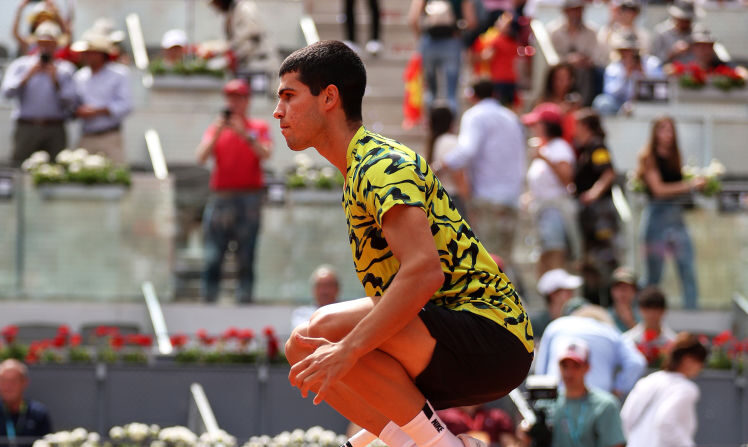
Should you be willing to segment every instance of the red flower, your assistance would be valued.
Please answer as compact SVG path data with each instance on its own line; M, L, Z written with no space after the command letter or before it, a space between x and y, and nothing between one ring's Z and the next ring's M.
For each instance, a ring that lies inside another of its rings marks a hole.
M7 344L13 344L17 335L18 331L18 327L14 325L9 325L4 328L3 329L1 333Z
M228 340L236 338L238 338L239 330L238 328L232 326L227 329L221 336L222 340Z
M271 326L266 326L263 330L263 334L266 336L273 336L275 335L275 331L273 327Z
M170 339L171 343L174 348L178 348L182 347L186 345L188 341L188 337L186 335L182 334L175 334L170 337Z
M98 337L104 337L112 335L117 335L119 334L119 330L115 327L105 326L98 326L95 330L95 335Z
M58 336L62 336L66 337L69 336L70 332L70 328L66 325L61 325L58 327L57 334Z
M716 347L720 347L724 345L729 342L733 338L732 333L730 330L725 330L713 338L713 345Z
M124 346L125 340L123 336L118 334L114 334L110 339L110 345L113 350L118 351Z
M278 340L274 337L269 337L267 343L267 352L268 358L273 359L278 356L279 350L279 345Z
M201 343L207 346L211 345L216 341L216 337L213 337L208 335L206 330L205 329L201 329L196 332L197 337Z
M82 336L79 334L72 334L70 338L70 343L71 347L76 347L80 345L82 341Z
M144 334L140 334L138 338L138 340L137 344L142 347L147 348L152 346L153 340L151 336L149 335Z
M684 74L686 70L686 67L681 63L676 61L672 63L672 73L679 76Z
M52 345L56 348L63 348L67 343L67 336L61 335L58 334L52 341Z
M254 338L255 334L254 333L251 329L244 329L239 331L237 337L241 342L246 343L250 341Z

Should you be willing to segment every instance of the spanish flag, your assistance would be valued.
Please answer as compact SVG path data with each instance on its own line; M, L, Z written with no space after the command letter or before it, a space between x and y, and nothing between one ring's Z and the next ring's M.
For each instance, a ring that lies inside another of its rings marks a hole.
M405 87L403 107L403 111L404 119L402 125L403 129L409 129L418 124L422 117L423 99L423 80L422 59L420 53L414 53L411 57L404 72L404 83Z

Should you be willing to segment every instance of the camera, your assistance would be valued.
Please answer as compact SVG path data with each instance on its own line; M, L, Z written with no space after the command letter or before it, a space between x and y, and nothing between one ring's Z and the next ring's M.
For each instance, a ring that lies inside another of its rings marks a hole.
M42 64L49 64L52 60L52 55L46 52L42 52L40 55L40 60Z
M525 384L525 394L521 393L517 390L511 391L510 396L529 427L527 434L532 440L532 447L550 447L552 442L552 428L550 424L550 413L558 395L558 380L555 376L541 375L532 375L527 377Z
M231 110L228 108L224 108L222 111L222 115L224 119L224 120L228 121L230 118L232 114Z

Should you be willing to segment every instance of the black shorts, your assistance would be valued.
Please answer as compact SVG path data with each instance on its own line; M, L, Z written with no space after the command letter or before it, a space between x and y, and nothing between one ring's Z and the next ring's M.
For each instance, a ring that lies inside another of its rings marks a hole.
M431 360L423 372L416 377L415 384L436 410L457 406L472 405L491 401L501 398L520 385L527 376L533 357L533 353L528 353L522 342L507 329L489 319L467 311L454 311L429 303L420 311L419 316L436 342Z

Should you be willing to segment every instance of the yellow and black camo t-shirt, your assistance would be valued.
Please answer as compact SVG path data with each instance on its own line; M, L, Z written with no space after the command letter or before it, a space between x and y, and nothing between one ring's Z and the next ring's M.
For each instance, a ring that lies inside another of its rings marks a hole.
M495 263L456 209L446 192L423 158L400 143L368 131L362 125L348 146L346 182L343 198L343 205L349 229L349 239L356 270L368 296L378 296L384 293L398 272L399 262L393 255L382 233L381 226L384 214L395 205L417 206L426 213L440 258L445 278L442 287L430 300L435 304L452 310L469 311L487 318L505 327L521 341L530 353L534 348L532 327L513 285Z

